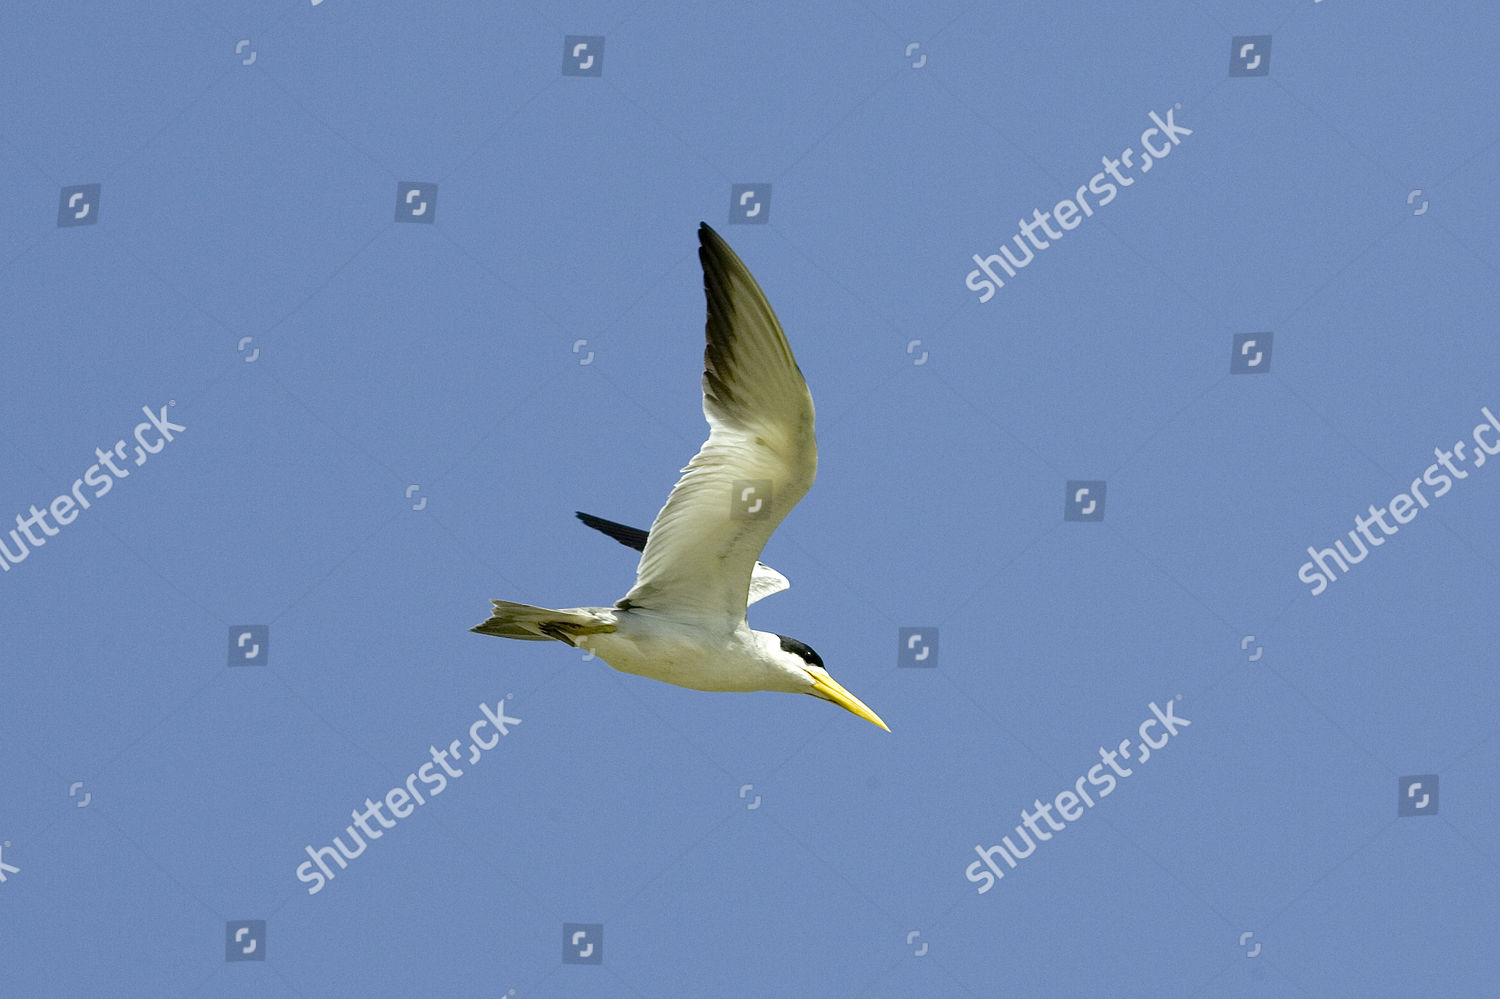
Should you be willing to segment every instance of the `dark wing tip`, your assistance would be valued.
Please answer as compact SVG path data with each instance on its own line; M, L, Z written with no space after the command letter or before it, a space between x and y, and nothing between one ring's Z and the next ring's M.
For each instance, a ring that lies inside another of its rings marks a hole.
M727 251L732 257L734 255L728 244L720 234L705 222L700 222L698 233L700 242L700 253L705 251L711 253L721 255Z
M753 287L756 295L762 294L748 268L724 238L705 222L700 222L699 235L700 244L699 255L705 277L705 287L711 294L717 288L727 306L732 291L731 285L744 281Z
M793 374L799 379L802 375L775 315L753 275L729 244L706 223L701 223L699 256L703 274L707 313L704 362L705 406L714 405L730 419L753 419L756 389L750 382L759 377L773 378Z
M648 531L638 529L579 511L575 511L575 516L586 525L607 535L623 545L638 551L643 551L649 535Z

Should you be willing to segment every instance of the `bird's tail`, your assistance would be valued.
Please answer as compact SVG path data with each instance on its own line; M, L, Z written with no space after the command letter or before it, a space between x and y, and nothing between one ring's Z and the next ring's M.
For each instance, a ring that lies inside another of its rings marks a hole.
M607 608L587 608L551 609L492 599L493 615L481 624L470 629L477 633L507 638L532 641L557 640L572 646L576 645L575 638L586 635L615 632L615 625L612 614Z

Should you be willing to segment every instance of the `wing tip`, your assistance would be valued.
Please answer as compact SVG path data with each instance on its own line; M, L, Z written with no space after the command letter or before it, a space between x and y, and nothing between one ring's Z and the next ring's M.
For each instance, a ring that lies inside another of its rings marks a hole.
M705 221L700 221L698 232L700 244L700 250L720 254L729 249L727 242L718 232Z
M575 516L583 523L591 528L604 534L629 548L639 551L643 551L649 536L649 532L580 511L575 511Z

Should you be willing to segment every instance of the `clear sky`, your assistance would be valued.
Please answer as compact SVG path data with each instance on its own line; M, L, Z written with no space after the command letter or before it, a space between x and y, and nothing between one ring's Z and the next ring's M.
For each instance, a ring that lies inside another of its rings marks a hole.
M1500 422L1500 219L1492 184L1500 143L1492 5L1319 2L1097 4L391 4L181 1L160 5L27 5L0 38L0 995L207 996L1460 996L1490 987L1497 925L1496 644ZM705 433L699 394L704 309L695 228L716 226L756 275L784 325L818 407L819 479L763 553L794 585L751 609L751 625L802 639L892 732L809 697L699 693L620 674L568 647L471 635L494 597L553 606L612 603L631 585L635 556L574 520L577 509L646 528Z

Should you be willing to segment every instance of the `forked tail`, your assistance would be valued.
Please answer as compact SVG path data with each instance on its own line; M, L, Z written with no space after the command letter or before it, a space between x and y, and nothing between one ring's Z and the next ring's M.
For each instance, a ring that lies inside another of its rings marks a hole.
M555 640L576 647L575 638L586 635L615 632L615 626L611 612L604 608L585 608L551 609L492 599L493 615L481 624L470 629L477 633L512 639L534 641Z

